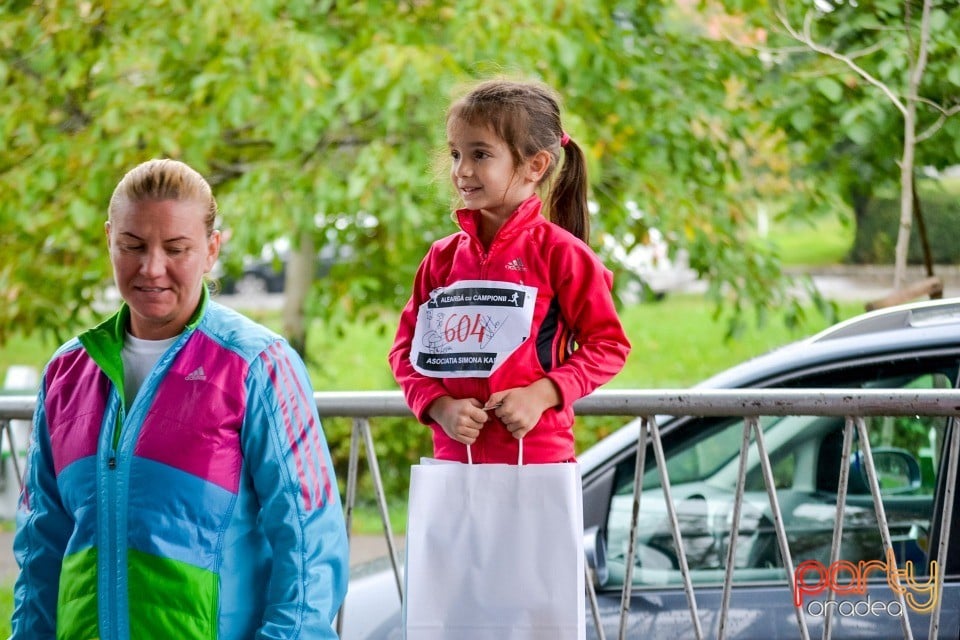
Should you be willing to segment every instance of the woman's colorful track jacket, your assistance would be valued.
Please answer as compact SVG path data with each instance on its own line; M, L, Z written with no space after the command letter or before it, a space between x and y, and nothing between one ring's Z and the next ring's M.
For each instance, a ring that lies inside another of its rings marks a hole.
M125 408L121 348L129 310L125 306L111 319L61 347L45 368L35 415L25 486L20 501L14 547L21 570L16 586L13 639L115 640L337 638L331 623L347 590L348 552L345 525L332 464L303 362L282 338L204 296L202 307L177 341L162 355L131 405Z
M631 348L611 298L612 275L588 245L541 215L542 201L535 194L523 202L498 231L487 249L478 238L478 211L463 209L456 212L461 231L434 242L415 276L412 294L400 317L397 335L389 355L390 366L415 416L433 428L434 454L437 458L467 462L466 447L448 436L427 414L430 403L442 396L476 399L484 403L492 392L525 386L547 376L555 384L561 395L561 404L544 412L535 428L524 437L524 461L532 463L564 462L575 458L572 404L611 379L621 370ZM490 280L517 283L538 289L529 337L491 377L427 377L416 371L409 359L419 309L435 290L463 280ZM472 446L473 462L517 463L519 443L493 414Z

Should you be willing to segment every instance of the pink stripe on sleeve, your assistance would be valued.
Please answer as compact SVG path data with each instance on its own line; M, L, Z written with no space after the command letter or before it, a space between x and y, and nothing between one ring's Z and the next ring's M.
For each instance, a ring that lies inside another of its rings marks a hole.
M280 345L273 345L265 352L261 354L261 358L276 390L286 434L291 448L300 485L305 511L310 511L312 507L309 492L309 485L305 480L303 458L297 435L294 430L294 420L292 413L291 403L295 403L296 399L289 394L289 384L283 374L278 368L283 356ZM311 475L315 476L311 471Z
M307 402L313 403L313 399L303 386L300 378L296 376L291 362L286 358L281 361L280 367L288 384L294 387L294 398L300 400L296 403L297 417L301 426L298 435L300 441L304 443L304 451L310 463L308 467L311 473L312 486L315 493L315 501L313 506L318 508L332 501L332 485L324 457L320 434L320 426L314 418L314 413Z

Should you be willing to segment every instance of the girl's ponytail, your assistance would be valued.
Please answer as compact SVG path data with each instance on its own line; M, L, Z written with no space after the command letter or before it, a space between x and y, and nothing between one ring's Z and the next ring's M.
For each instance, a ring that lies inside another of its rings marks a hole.
M585 156L580 147L564 133L562 146L565 156L558 175L550 191L548 205L551 221L565 229L583 241L589 243L589 213L587 200L588 182Z

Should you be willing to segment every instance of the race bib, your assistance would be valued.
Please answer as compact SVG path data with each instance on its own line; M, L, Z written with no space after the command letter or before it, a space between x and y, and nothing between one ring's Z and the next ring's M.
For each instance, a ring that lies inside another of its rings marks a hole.
M410 358L413 366L420 374L431 377L488 377L530 337L537 288L507 282L484 280L465 280L434 290L429 299L419 307Z

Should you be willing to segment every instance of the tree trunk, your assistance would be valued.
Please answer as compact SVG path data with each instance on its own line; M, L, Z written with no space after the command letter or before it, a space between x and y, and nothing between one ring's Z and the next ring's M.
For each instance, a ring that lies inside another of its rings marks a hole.
M305 308L305 301L312 283L316 260L313 239L311 233L301 233L295 246L291 246L291 252L286 266L284 303L282 310L282 319L283 333L292 346L304 360L308 360L306 350L307 330Z
M914 175L913 182L913 206L914 216L917 226L918 236L920 241L926 274L929 277L934 276L934 263L925 223L922 207L917 188L916 180Z
M894 290L899 290L905 281L908 252L913 212L914 190L914 166L916 139L916 120L918 96L918 90L926 67L930 20L931 0L923 1L920 31L916 57L911 59L908 69L908 77L907 90L903 106L904 130L903 153L900 166L901 174L901 206L900 223L895 255ZM910 13L907 17L907 26L909 30ZM910 7L909 2L907 6L909 13Z
M904 140L903 153L900 164L901 180L901 192L900 221L895 252L895 263L893 289L898 290L904 285L906 278L906 270L913 215L913 170L915 150L915 124L916 102L908 99L906 106L906 113L904 117Z

